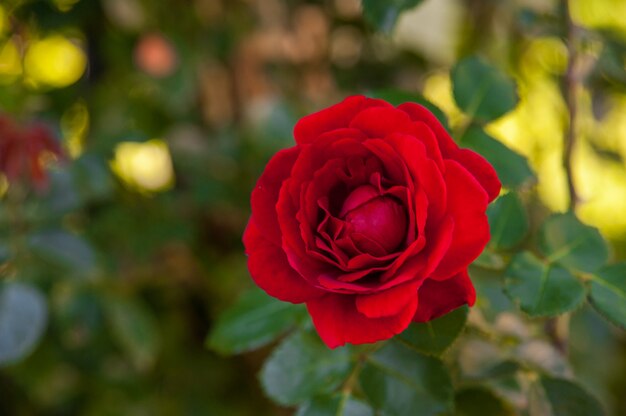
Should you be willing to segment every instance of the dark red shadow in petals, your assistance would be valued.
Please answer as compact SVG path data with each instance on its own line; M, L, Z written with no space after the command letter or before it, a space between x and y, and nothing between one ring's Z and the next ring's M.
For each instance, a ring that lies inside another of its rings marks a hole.
M458 147L444 127L434 115L427 109L421 105L413 103L404 103L397 107L400 110L408 114L411 120L424 122L434 132L439 144L439 147L444 158L450 157L450 156Z
M278 202L276 206L282 235L282 249L287 257L290 266L306 279L313 286L317 286L317 277L321 274L330 273L335 269L329 264L321 261L310 256L302 239L300 224L297 218L298 216L296 205L291 196L294 192L297 196L300 185L292 177L285 182L281 188Z
M329 294L325 296L308 301L307 307L319 335L326 345L330 348L335 348L349 343L354 344L371 343L389 338L403 331L410 323L417 308L417 297L413 297L397 315L381 318L369 318L358 312L355 303L357 297L348 295Z
M280 229L277 218L276 205L279 196L280 188L284 180L289 176L292 167L300 152L298 147L291 148L282 150L275 154L268 163L265 169L252 192L251 199L252 210L255 216L260 219L257 225L266 238L276 244L280 245L282 240Z
M443 169L443 156L439 147L438 141L434 132L426 123L418 121L413 122L414 130L411 135L418 139L425 147L427 156L435 162L440 169Z
M471 306L475 303L476 295L474 288L466 269L451 278L443 281L426 280L418 291L419 305L413 319L414 322L426 322L444 315L465 304Z
M450 160L445 160L446 167L445 178L448 191L448 207L447 212L454 220L455 226L451 245L441 262L430 277L439 280L445 279L457 273L471 263L482 251L488 242L490 237L488 221L485 213L488 202L487 194L475 178L463 167L457 162Z
M501 189L501 183L497 175L495 170L491 164L479 154L469 149L459 149L454 155L453 159L457 161L467 169L479 182L488 194L489 202L493 201L499 194Z
M398 132L410 133L413 129L413 124L407 114L393 107L374 107L364 110L354 117L350 124L350 128L354 128L360 130L370 137L375 138L383 138L392 133L400 133Z
M368 318L379 318L393 316L399 314L406 306L417 298L417 291L422 282L409 282L374 294L357 296L356 301L357 310Z
M414 183L401 156L383 139L371 139L364 142L363 145L382 162L382 172L386 178L396 185L403 185L412 190L414 189Z
M426 247L417 255L410 256L405 262L401 263L396 267L391 268L382 274L380 280L385 283L380 288L390 287L406 281L412 278L418 280L427 279L440 263L451 245L454 231L454 222L452 218L448 216L441 223L436 230L427 230Z
M360 141L364 140L368 138L363 132L357 129L345 127L346 128L340 128L333 130L320 134L316 140L338 140L346 138L351 138Z
M304 144L313 142L322 134L337 129L348 127L353 118L362 111L370 107L386 107L393 108L390 104L382 100L367 98L363 96L350 96L343 101L337 104L303 118L299 120L294 129L294 135L295 139L298 144Z
M281 300L293 303L301 303L322 296L325 292L312 286L290 267L284 254L280 247L274 244L264 237L252 218L245 231L243 239L248 257L248 267L250 274L257 285L270 295Z
M428 222L433 225L439 222L445 213L447 202L447 192L445 183L442 172L435 162L427 156L425 145L411 136L400 134L394 134L387 137L387 141L397 154L402 156L404 164L408 170L411 180L415 182L426 195L429 204L428 209Z

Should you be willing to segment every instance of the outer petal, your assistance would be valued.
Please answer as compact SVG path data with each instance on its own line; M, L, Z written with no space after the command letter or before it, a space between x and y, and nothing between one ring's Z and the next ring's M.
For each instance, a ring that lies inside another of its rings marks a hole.
M356 297L356 307L359 312L370 318L379 318L389 316L397 315L410 303L417 297L417 290L421 284L421 282L412 282L394 287L390 289L369 295L361 295Z
M274 244L264 237L262 233L253 220L248 223L243 239L248 257L248 269L255 283L270 295L281 300L293 303L300 303L324 295L325 292L312 286L295 271L290 266L285 255L280 247Z
M366 109L360 112L350 123L350 127L360 130L370 137L377 138L382 138L392 133L402 132L407 133L413 131L414 126L407 114L393 107L376 107Z
M276 206L283 181L288 177L295 162L300 152L300 148L296 146L292 148L281 150L270 160L252 192L251 199L252 212L257 226L265 237L274 243L280 245L281 243L281 233L277 218Z
M445 160L446 169L445 178L448 194L448 205L447 212L453 218L455 226L450 247L436 269L430 277L441 280L456 274L469 265L483 250L490 238L488 220L485 212L488 204L488 198L486 193L475 178L463 167L457 162L450 160Z
M475 290L466 269L452 278L442 281L437 281L429 279L419 288L418 292L419 306L413 319L414 322L426 322L441 316L465 304L471 306L474 304L476 296Z
M413 297L411 301L396 315L376 319L368 318L357 311L355 303L355 296L331 294L308 301L307 307L317 331L321 338L330 349L349 343L356 344L371 343L381 340L388 339L401 332L409 325L415 313L417 306L417 297Z
M479 182L488 194L489 202L493 201L500 193L501 185L500 181L492 165L478 153L468 149L459 149L454 155L453 159L457 161L467 169Z
M423 122L431 128L436 135L443 157L447 159L452 159L457 161L467 169L478 181L488 194L490 202L496 198L500 191L500 182L493 168L483 157L468 149L460 149L443 126L429 110L419 104L409 103L404 103L397 108L408 114L412 120Z
M350 96L341 102L325 109L302 118L296 125L294 129L294 136L297 143L302 144L313 142L323 133L336 129L348 127L353 118L360 112L365 109L371 107L393 107L383 100L367 98L363 96Z
M454 142L449 134L439 121L428 109L421 105L414 103L404 103L397 107L398 109L407 113L412 120L424 122L428 126L429 126L434 133L439 143L439 147L444 158L448 157L458 149L458 145Z

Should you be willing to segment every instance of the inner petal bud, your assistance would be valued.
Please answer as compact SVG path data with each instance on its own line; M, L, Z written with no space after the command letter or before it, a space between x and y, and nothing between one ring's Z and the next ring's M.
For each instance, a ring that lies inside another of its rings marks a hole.
M406 210L399 200L391 196L381 196L375 188L369 185L365 185L355 189L346 199L343 205L340 216L348 225L347 234L360 234L375 242L389 253L393 252L404 240L406 236L407 218Z

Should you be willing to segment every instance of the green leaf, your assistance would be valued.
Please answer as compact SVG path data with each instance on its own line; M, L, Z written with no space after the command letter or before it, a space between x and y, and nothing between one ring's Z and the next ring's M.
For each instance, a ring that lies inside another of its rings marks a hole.
M510 405L497 396L489 390L479 387L469 387L458 391L455 395L456 411L455 416L514 416L515 412Z
M621 263L609 266L602 269L593 275L590 292L590 301L594 308L603 316L613 323L625 329L626 329L626 263Z
M419 94L393 89L384 89L380 90L376 90L368 94L371 98L376 98L384 100L395 106L398 106L405 103L414 103L419 104L427 108L440 122L448 131L449 129L447 118L445 114L442 110Z
M423 353L437 355L442 354L455 340L459 336L463 329L467 320L469 309L466 304L449 313L441 317L426 323L412 323L405 331L398 335L399 339L409 344L413 348Z
M32 352L42 336L46 327L47 319L47 305L44 297L36 288L22 283L13 282L0 285L0 365L10 364L19 361Z
M374 411L369 405L362 401L354 398L348 395L338 395L331 397L327 396L317 397L307 402L298 409L295 416L374 416Z
M241 296L237 303L223 313L219 318L207 341L209 347L223 354L233 354L251 350L270 343L297 323L302 317L306 315L306 311L303 305L295 305L272 298L259 289L255 288Z
M73 234L68 233L62 230L49 230L32 235L27 242L33 253L43 260L59 267L75 272L83 274L90 272L95 268L96 262L95 255L90 245L83 239Z
M145 369L151 367L155 362L159 347L160 339L156 320L144 304L136 300L124 298L110 298L106 305L106 311L108 320L111 327L113 336L115 337L119 344L126 352L136 367L140 369Z
M539 247L549 262L555 262L579 271L593 272L606 264L609 255L607 244L596 228L585 225L578 220L573 213L569 212L564 214L554 214L544 222L540 231Z
M516 255L511 262L505 273L505 291L512 300L518 303L522 310L532 316L554 316L574 309L584 300L585 290L581 282L567 270L558 266L550 266L545 264L530 252L523 252Z
M375 408L380 410L382 414L391 416L412 415L419 411L419 416L425 416L445 414L451 412L453 405L453 391L450 377L444 365L439 359L421 354L395 341L391 341L374 354L368 357L360 375L360 382L363 390Z
M113 191L113 181L111 177L111 171L107 168L106 161L101 159L101 157L95 154L84 154L78 159L76 159L70 168L72 173L73 180L79 194L84 201L101 200L109 196Z
M519 188L524 185L535 180L535 176L528 163L525 157L512 150L502 143L486 133L479 126L471 125L459 140L462 146L467 147L475 151L487 159L497 172L499 178L504 186L508 188Z
M527 234L529 226L527 215L525 210L518 196L515 193L511 192L500 197L488 207L487 212L490 227L491 235L490 245L496 249L504 250L513 248L521 242Z
M480 267L486 269L495 270L499 270L503 269L506 264L502 256L496 253L492 252L488 250L484 250L474 261L472 265Z
M514 377L521 367L520 363L512 359L506 359L484 370L481 375L482 378L491 379L498 379Z
M267 395L278 403L285 405L292 405L301 403L316 395L327 394L335 390L347 376L351 368L351 359L349 351L346 347L330 350L323 344L316 335L306 332L297 332L284 340L273 352L262 368L260 376L262 385Z
M569 380L554 378L543 376L538 382L536 386L540 390L539 394L530 394L530 416L601 416L605 414L604 410L598 400L577 384Z
M471 57L462 60L456 64L452 71L453 94L456 102L460 108L473 119L480 121L491 121L514 109L518 101L515 82L508 76L496 68L476 57Z
M415 7L423 1L421 0L388 0L384 1L378 0L362 0L363 14L367 21L373 25L379 30L387 33L391 32L400 14L404 11Z

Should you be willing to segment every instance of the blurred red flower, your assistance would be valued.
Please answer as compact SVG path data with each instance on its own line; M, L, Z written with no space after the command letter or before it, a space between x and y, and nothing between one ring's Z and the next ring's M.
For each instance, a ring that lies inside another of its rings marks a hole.
M39 123L29 126L21 126L6 115L0 115L0 173L4 174L10 183L19 180L32 185L37 189L43 189L47 186L48 178L45 170L46 158L50 157L63 158L63 152L50 129Z

